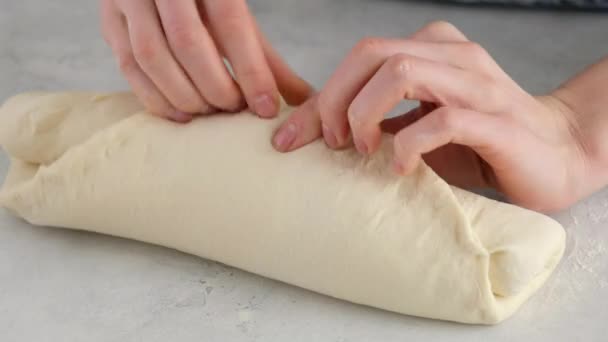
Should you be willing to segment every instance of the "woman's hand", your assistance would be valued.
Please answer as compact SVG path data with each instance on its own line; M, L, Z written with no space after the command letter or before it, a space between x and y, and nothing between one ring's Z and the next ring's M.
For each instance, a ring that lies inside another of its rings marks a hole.
M262 35L249 11L245 0L101 0L102 24L103 35L115 54L120 68L138 97L151 112L181 122L186 122L192 119L193 114L214 112L218 110L237 111L247 105L261 117L272 117L278 114L280 93L290 102L298 104L308 97L311 88L286 65ZM234 72L234 80L222 58L227 58Z
M296 110L275 135L273 142L279 151L291 151L322 135L330 148L343 148L352 140L361 154L372 154L379 148L382 130L394 134L394 165L398 173L407 174L413 171L422 159L448 182L465 188L493 187L507 195L514 203L533 209L547 211L563 208L581 197L586 190L579 183L587 173L588 160L575 113L556 96L534 97L522 89L502 70L482 47L470 41L452 25L442 21L427 25L408 39L366 39L360 42L345 59L320 93ZM408 114L384 121L384 115L404 99L421 101L420 106Z

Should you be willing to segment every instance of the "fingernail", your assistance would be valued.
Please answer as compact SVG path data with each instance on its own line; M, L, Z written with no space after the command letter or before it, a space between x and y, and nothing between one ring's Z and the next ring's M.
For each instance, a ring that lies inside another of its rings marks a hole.
M355 137L354 141L356 149L361 153L365 155L367 155L369 154L369 150L367 146L363 140L356 138Z
M333 133L325 123L323 123L322 126L323 135L328 146L332 148L337 148L338 146L338 142L336 137Z
M274 144L277 149L281 151L285 151L292 145L296 138L297 130L296 126L292 123L288 123L287 125L283 126L275 136L274 140Z
M404 173L404 169L401 163L397 160L393 160L393 168L394 172L400 175L403 175Z
M168 115L168 119L169 119L175 122L181 123L185 123L190 122L193 118L192 114L186 113L180 111L174 110L176 111L171 111Z
M264 94L257 97L254 104L253 108L257 115L267 118L272 117L276 115L278 111L278 106L276 102L272 97L266 94Z

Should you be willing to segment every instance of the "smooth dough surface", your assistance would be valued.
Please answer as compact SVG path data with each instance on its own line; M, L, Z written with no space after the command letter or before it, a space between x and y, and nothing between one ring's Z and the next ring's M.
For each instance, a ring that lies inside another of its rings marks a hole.
M423 164L411 177L397 177L390 171L391 145L387 137L380 152L368 159L352 151L330 151L319 141L288 155L274 152L269 139L281 120L262 120L248 113L216 115L197 119L189 125L178 125L146 114L131 93L102 94L74 92L70 93L30 93L12 97L0 109L0 143L13 161L0 194L0 205L33 224L93 231L162 245L345 300L406 314L469 323L494 324L508 317L543 284L562 257L566 234L559 224L546 216L451 187Z

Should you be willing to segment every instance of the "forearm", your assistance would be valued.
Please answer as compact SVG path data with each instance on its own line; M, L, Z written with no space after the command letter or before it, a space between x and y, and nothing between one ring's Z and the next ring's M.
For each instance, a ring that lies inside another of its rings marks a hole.
M582 176L586 178L581 181L581 186L588 188L586 192L592 192L608 184L608 57L587 68L554 91L552 95L563 103L569 113L573 133L580 142L582 152L585 156L586 168L587 172Z

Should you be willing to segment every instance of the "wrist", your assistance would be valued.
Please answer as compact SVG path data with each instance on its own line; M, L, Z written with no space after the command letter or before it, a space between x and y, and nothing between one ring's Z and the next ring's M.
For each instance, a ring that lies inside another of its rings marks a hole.
M549 105L554 113L564 118L576 152L572 162L572 168L576 170L572 190L579 199L585 197L599 189L608 183L608 135L606 131L608 127L608 116L602 115L598 105L598 97L589 95L584 89L578 88L576 82L569 82L559 87L546 97L544 103Z

